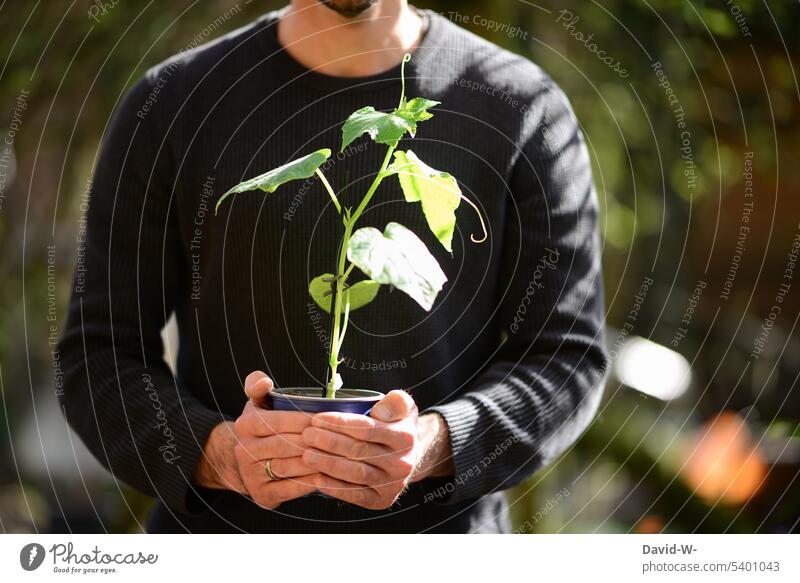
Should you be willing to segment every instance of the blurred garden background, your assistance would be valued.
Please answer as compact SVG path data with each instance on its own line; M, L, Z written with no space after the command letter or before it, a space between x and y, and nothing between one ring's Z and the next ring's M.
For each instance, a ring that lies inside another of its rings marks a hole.
M800 312L800 89L800 4L793 1L724 0L696 2L682 0L526 1L421 0L415 5L435 10L464 27L539 64L560 84L572 101L591 151L601 204L609 347L614 361L600 414L578 443L556 463L508 493L517 532L797 532L800 519L800 342L796 329ZM264 0L219 0L0 2L0 492L0 532L136 532L151 501L112 479L68 430L56 402L60 375L51 354L63 322L92 165L109 117L124 92L151 66L185 48L210 41L283 4Z

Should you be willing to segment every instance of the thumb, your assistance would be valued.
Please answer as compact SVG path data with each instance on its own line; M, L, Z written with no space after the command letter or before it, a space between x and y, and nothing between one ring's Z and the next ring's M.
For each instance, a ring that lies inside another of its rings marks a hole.
M375 419L386 423L397 422L409 416L412 412L416 410L416 405L412 398L407 392L400 390L393 390L387 394L384 398L373 407L370 416Z
M244 391L247 396L256 406L264 409L268 408L267 395L273 388L274 384L271 378L261 371L254 371L247 376L245 380Z

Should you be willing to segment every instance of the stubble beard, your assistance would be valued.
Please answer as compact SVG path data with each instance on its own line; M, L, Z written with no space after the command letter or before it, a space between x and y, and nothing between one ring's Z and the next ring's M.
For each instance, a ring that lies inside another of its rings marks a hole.
M322 4L328 8L336 12L340 15L346 18L353 18L358 16L368 9L377 4L379 0L317 0Z

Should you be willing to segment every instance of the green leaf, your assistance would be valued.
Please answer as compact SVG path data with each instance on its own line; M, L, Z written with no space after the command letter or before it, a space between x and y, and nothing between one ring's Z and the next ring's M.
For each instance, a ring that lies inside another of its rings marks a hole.
M391 221L383 232L371 227L362 228L353 233L348 245L347 256L350 261L357 266L372 280L381 284L390 284L409 295L427 311L431 309L438 293L447 279L438 263L422 241L411 231L402 225Z
M452 240L456 223L455 210L459 205L462 195L456 179L448 173L433 169L419 159L412 151L398 151L394 153L395 161L386 171L397 174L406 202L421 202L423 213L431 230L447 251L452 253Z
M377 111L371 106L362 108L353 113L345 122L342 129L342 152L352 142L366 132L377 143L396 145L407 131L412 137L415 135L417 122L429 119L433 116L426 110L440 103L426 98L414 98L389 113Z
M327 160L331 153L330 149L321 149L241 183L224 193L215 206L215 214L223 201L230 195L259 189L269 193L273 192L281 185L292 180L305 179L313 176L317 169Z
M415 121L424 121L434 116L426 110L440 104L440 102L431 100L425 98L417 97L405 103L395 111L398 115L412 119Z
M370 106L357 110L343 123L341 152L353 141L364 133L368 133L375 142L394 145L406 132L415 128L415 121L391 113L379 112Z
M369 280L365 280L356 283L349 287L345 290L340 313L344 313L344 307L349 299L351 312L370 303L376 296L380 288L380 284L374 281ZM332 294L326 292L332 292L331 281L334 277L332 274L327 273L316 277L309 283L309 292L315 303L327 313L331 312L331 306Z

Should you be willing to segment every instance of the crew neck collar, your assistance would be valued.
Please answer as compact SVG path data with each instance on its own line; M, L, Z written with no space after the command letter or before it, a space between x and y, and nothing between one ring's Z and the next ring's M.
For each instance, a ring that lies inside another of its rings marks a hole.
M395 81L401 78L401 63L374 75L347 77L329 75L306 67L289 54L278 40L277 25L286 8L266 13L261 19L261 29L257 36L263 43L267 52L266 62L282 69L290 80L324 91L346 91L350 92L373 91L384 87L384 81ZM413 78L423 59L430 59L437 46L436 40L439 35L439 21L429 9L416 9L424 21L422 36L417 47L412 53L412 59L406 66L406 78Z

